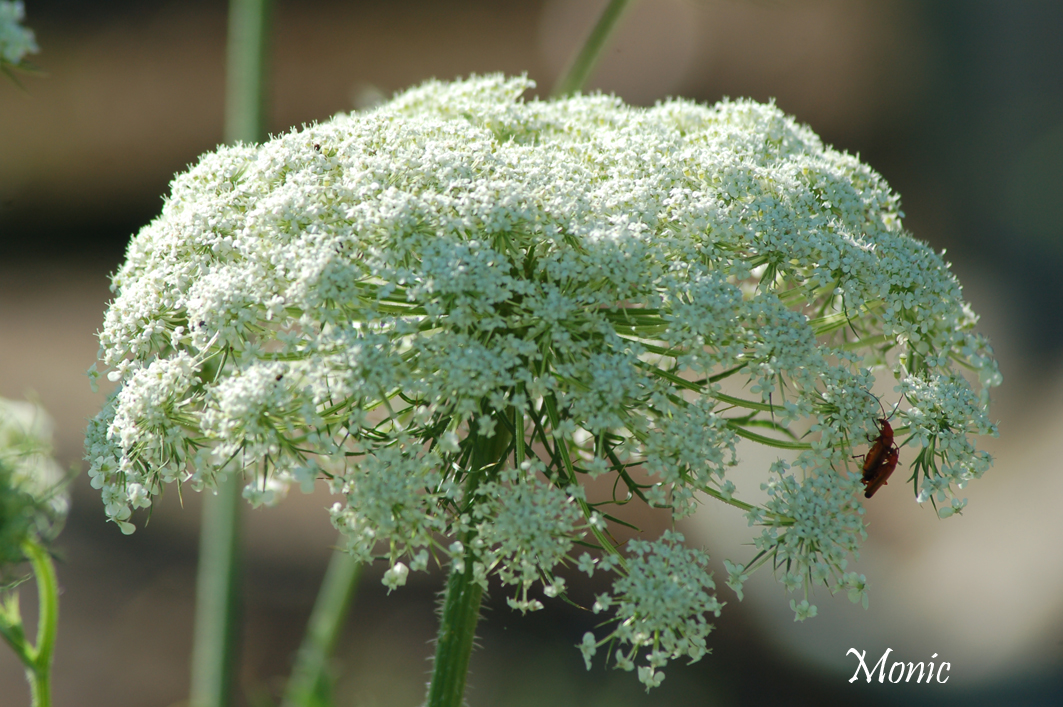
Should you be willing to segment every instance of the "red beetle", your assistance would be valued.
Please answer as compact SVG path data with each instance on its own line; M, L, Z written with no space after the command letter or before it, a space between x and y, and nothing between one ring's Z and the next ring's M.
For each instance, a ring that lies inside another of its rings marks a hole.
M899 449L894 442L894 434L891 426L886 419L879 419L879 435L873 442L864 459L862 470L862 482L865 486L865 497L870 499L880 487L887 484L888 479L898 464L899 458Z

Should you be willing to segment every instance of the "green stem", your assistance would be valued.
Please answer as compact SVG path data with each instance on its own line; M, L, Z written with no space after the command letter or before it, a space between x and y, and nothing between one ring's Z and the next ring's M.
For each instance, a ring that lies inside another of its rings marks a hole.
M238 632L239 560L239 513L242 481L239 474L233 473L220 483L217 495L204 497L194 623L190 704L194 707L225 707L232 703L233 674L236 662L236 637Z
M719 491L710 487L702 489L706 494L715 499L739 509L747 512L753 510L756 506L739 500L732 497L728 497Z
M53 563L46 550L33 540L25 540L22 547L32 565L38 589L39 614L36 647L30 652L33 658L32 666L27 666L26 672L30 684L33 707L51 707L50 684L50 672L57 632L58 620L58 585Z
M272 0L230 0L230 6L227 45L227 74L225 108L225 141L231 143L239 141L256 142L265 138L265 103L266 71Z
M461 707L464 693L483 591L474 574L474 568L478 559L473 549L476 532L473 528L460 537L464 547L463 563L453 565L448 581L441 617L432 678L424 707ZM491 438L477 437L469 464L470 471L465 484L464 497L470 505L473 501L477 488L494 467L500 463L509 451L511 436L505 431L505 425L500 423L497 427L499 431Z
M464 566L460 572L456 568L452 569L448 582L443 610L441 616L433 674L425 707L461 707L483 591L472 575L476 558L471 549L471 533L464 538L465 544Z
M320 694L321 687L326 678L327 664L343 624L361 573L361 564L348 553L337 549L332 556L317 599L284 696L283 707L309 707L316 694Z
M205 497L202 517L193 647L190 704L194 707L221 707L231 704L237 628L238 564L240 475L234 473L221 483L216 497ZM264 138L265 71L272 0L231 0L227 46L227 76L224 135L227 142L245 141L254 142Z
M621 17L632 0L610 0L580 51L573 59L554 87L551 95L558 97L575 93L583 87L600 58L602 50L618 24Z
M808 450L814 447L809 443L781 440L769 437L752 432L733 421L727 421L727 426L739 436L760 444L775 448L795 450Z
M4 597L0 605L0 635L16 655L21 663L28 668L33 665L33 650L26 639L23 631L22 620L19 604L19 594L15 592Z

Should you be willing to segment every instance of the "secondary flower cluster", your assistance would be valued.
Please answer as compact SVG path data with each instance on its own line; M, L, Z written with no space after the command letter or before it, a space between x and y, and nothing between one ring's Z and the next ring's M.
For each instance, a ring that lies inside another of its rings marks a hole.
M583 571L610 570L619 575L612 594L598 608L619 607L614 633L584 645L586 655L609 637L628 647L613 654L623 668L647 651L641 680L657 685L666 659L704 653L705 613L718 610L703 555L684 548L677 533L619 552L589 480L610 474L616 502L637 498L685 518L707 495L742 509L765 529L750 567L730 564L729 584L740 591L747 572L771 558L790 587L829 582L861 601L864 581L843 571L864 533L853 453L875 435L883 408L870 391L878 371L898 377L903 395L894 424L900 444L921 448L918 482L926 498L945 499L989 464L968 435L993 433L981 398L954 367L968 368L984 389L1000 379L954 277L939 256L903 231L897 197L877 174L854 157L833 150L771 105L726 101L711 107L675 99L645 110L602 95L522 101L531 81L491 76L421 86L368 113L345 115L259 144L219 148L174 181L161 215L131 241L100 336L100 364L118 388L88 430L87 457L110 518L132 533L131 515L172 481L210 489L226 474L245 473L252 502L273 501L291 481L308 488L322 476L342 498L331 514L356 556L387 556L385 583L396 587L433 557L472 558L482 583L492 573L517 589L513 604L526 611L541 606L527 591L540 578L552 596L565 586L554 570L569 561L575 541L600 548L577 563ZM792 467L776 465L763 508L741 501L727 476L740 438L800 452ZM794 608L800 618L816 613L806 600ZM654 600L667 587L676 602Z
M26 540L48 542L58 534L66 517L68 504L62 471L51 456L52 422L42 409L30 403L0 399L0 580L8 567L26 560L22 545Z
M33 31L25 27L21 23L25 16L24 5L21 0L14 1L0 0L0 68L7 64L15 66L20 65L27 54L39 52L39 48L36 43Z

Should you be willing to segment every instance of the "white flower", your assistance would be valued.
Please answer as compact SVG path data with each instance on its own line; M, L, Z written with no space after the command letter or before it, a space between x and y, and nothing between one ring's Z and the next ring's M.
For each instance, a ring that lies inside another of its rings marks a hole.
M662 667L669 660L686 655L692 662L700 659L707 651L705 638L714 627L705 620L708 612L718 616L722 606L710 592L715 586L706 568L709 558L703 553L683 547L684 536L667 530L661 538L652 543L634 539L627 544L630 552L625 575L614 581L612 595L602 595L595 604L595 612L615 604L618 625L609 635L597 643L612 639L629 646L625 650L618 647L614 655L619 668L632 664L639 651L648 648L652 668Z
M20 0L13 1L0 0L0 67L4 64L19 65L27 54L39 52L33 31L21 25L25 16L24 3Z
M555 568L569 561L576 541L599 546L598 556L577 566L620 576L613 598L597 598L595 611L618 610L616 664L631 670L640 649L701 656L708 625L697 615L718 609L701 556L670 536L622 561L583 480L611 474L617 503L637 499L688 516L706 494L745 511L752 525L764 525L755 560L729 568L729 582L739 592L746 576L771 559L791 573L788 583L838 583L865 533L852 458L875 431L884 408L898 402L900 456L923 476L920 496L951 510L953 489L982 474L991 462L970 437L995 432L986 417L986 388L1001 381L987 344L972 332L976 320L942 258L902 230L898 199L881 177L853 156L835 151L772 105L730 100L710 107L675 99L645 110L602 95L522 101L528 79L487 76L452 83L428 82L366 113L343 115L257 145L224 146L175 179L161 215L131 241L100 336L100 369L120 385L86 436L90 473L111 518L129 530L131 511L175 479L208 488L230 472L251 475L264 490L273 476L310 486L317 470L345 500L331 511L352 552L364 560L383 553L392 568L403 558L448 557L484 585L490 572L517 588L514 605L526 611L541 605L526 594L534 581L560 593ZM793 470L774 464L764 508L742 502L728 477L740 437L801 452ZM880 374L899 378L903 399L879 402L869 391ZM653 605L648 586L680 592L682 608ZM643 677L652 684L662 675L653 663ZM667 565L676 587L655 573ZM976 394L960 366L983 388Z
M597 642L592 632L586 632L583 637L582 642L578 646L584 658L587 669L590 670L592 666L592 659L597 650Z
M660 671L656 671L652 666L640 666L638 669L638 675L639 681L646 685L648 692L651 687L658 687L665 678L665 674Z
M405 585L409 572L409 568L404 564L400 562L395 564L383 574L383 584L389 588L389 594L392 589Z
M809 618L814 618L817 614L817 606L809 604L808 600L803 600L799 603L792 599L790 601L790 607L795 613L794 622L802 622Z
M854 603L860 603L866 610L868 606L867 580L863 574L859 575L855 572L851 572L844 575L840 588L847 589L848 598Z
M506 484L491 482L478 488L477 493L485 499L476 508L476 515L482 519L478 526L478 539L486 547L481 559L489 569L496 568L503 583L520 586L522 598L520 602L524 611L542 608L539 602L527 603L527 589L544 575L549 576L557 565L567 558L575 540L580 538L579 528L584 516L571 498L555 486L533 479ZM555 596L562 585L548 585L545 590L546 596ZM555 584L562 579L554 578Z
M369 561L376 543L390 540L394 546L389 555L392 560L422 547L435 545L433 535L446 530L445 519L435 513L435 507L447 497L439 467L442 461L433 454L419 454L395 446L381 449L365 457L344 476L344 490L347 500L346 505L332 511L332 522L347 538L347 549L357 557Z
M736 594L740 602L744 598L743 589L744 583L748 580L749 576L743 573L745 568L743 565L733 563L728 560L724 560L724 566L728 573L728 577L726 583Z
M63 472L51 455L52 420L40 407L31 403L0 399L0 510L0 580L5 566L25 560L20 545L25 540L49 542L59 533L69 509L69 500Z
M803 587L807 592L814 583L827 584L830 577L840 580L844 575L849 556L857 557L860 544L867 536L863 520L864 509L859 500L859 476L835 472L823 459L807 451L798 458L796 465L805 471L803 481L787 473L784 464L777 467L777 475L762 486L770 497L764 508L769 511L771 520L761 522L767 526L754 543L760 552L758 565L772 558L775 565L788 568L779 575L779 581L791 592ZM750 569L732 570L728 572L742 571L748 573Z

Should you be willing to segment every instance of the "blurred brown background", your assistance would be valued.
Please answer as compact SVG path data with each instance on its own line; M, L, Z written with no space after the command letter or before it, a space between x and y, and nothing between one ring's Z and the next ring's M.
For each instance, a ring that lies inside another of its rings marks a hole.
M861 153L903 195L908 229L948 255L998 352L1005 380L991 410L1002 436L987 445L998 458L994 470L968 490L971 504L963 517L940 522L897 484L868 503L869 539L858 567L873 583L869 612L840 597L816 596L820 617L793 625L787 595L767 574L753 579L742 604L720 583L726 607L711 640L715 654L690 667L670 666L663 686L647 697L633 676L599 668L587 674L573 645L593 621L556 601L541 613L521 618L494 593L473 662L469 705L810 705L857 699L860 704L1053 705L1063 703L1063 511L1062 287L1063 240L1063 3L1046 0L637 0L590 85L645 105L670 94L714 102L724 95L772 99L839 148ZM108 281L130 235L157 214L170 177L221 141L226 6L219 0L26 0L27 18L43 51L32 59L47 75L21 77L26 90L0 79L0 396L36 395L57 420L57 448L64 465L80 465L82 429L101 403L82 374L94 360ZM341 2L278 0L269 126L275 133L352 108L430 77L451 78L475 72L526 72L547 92L605 0L369 0ZM81 475L74 485L74 511L61 539L63 599L55 677L56 706L167 707L186 696L199 499L168 494L147 526L128 539L104 522L98 495ZM286 675L333 541L326 514L327 494L294 494L278 508L246 513L245 618L241 705L274 691ZM373 567L362 583L339 653L339 704L361 707L416 706L423 694L440 575L424 576L387 598ZM850 646L875 658L892 646L896 660L948 660L953 664L949 684L912 687L847 682L856 666ZM709 504L685 532L707 546L715 559L744 557L745 521ZM18 662L0 649L0 706L29 704ZM767 462L752 455L744 469L759 474Z

